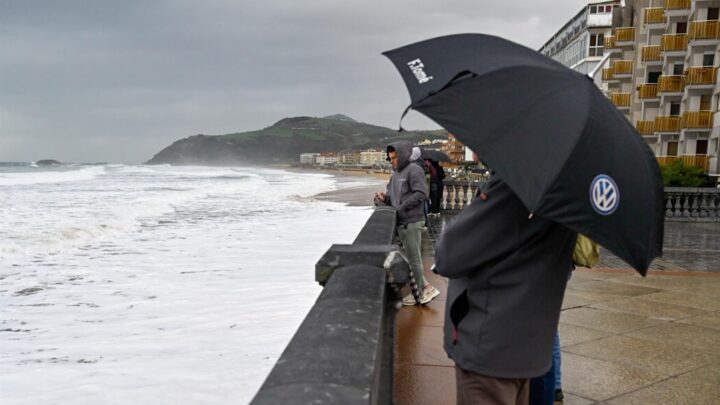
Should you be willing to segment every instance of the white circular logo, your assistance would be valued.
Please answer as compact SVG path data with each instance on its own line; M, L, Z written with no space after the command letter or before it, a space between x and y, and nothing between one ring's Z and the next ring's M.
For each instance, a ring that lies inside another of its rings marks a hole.
M602 174L600 174L593 179L590 189L590 200L595 211L602 215L610 215L617 209L620 199L619 189L613 179L609 176Z

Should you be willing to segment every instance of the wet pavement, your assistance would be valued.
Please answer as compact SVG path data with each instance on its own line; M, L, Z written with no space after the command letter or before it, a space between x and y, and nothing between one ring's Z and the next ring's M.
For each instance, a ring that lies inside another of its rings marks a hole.
M720 404L720 223L666 223L664 257L655 261L647 277L643 278L621 261L604 252L600 267L593 269L577 269L570 280L564 299L559 328L562 348L562 388L565 393L565 404ZM425 307L405 307L398 312L396 327L395 368L395 404L451 404L455 402L454 367L442 349L442 326L447 280L426 270L426 277L441 291L441 295ZM433 262L433 240L448 218L437 218L431 225L424 243L424 259L427 270Z

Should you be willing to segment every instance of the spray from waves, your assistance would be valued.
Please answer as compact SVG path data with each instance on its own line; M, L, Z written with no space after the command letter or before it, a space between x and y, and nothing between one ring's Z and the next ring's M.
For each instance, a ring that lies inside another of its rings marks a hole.
M94 166L92 167L82 167L78 169L68 170L55 170L9 173L0 173L0 186L29 185L36 184L74 182L92 180L106 173L106 169L101 166Z

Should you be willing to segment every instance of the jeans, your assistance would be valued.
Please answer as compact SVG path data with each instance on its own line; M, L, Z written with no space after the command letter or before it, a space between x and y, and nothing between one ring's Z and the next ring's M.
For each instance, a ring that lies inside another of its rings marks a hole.
M398 238L402 243L404 252L409 262L410 268L414 274L418 289L421 295L425 284L423 273L423 267L421 249L421 245L422 229L424 225L424 221L418 221L405 225L399 225L397 228Z
M560 333L556 332L553 348L553 361L554 375L555 389L562 389L561 372L561 352L560 345L559 334Z

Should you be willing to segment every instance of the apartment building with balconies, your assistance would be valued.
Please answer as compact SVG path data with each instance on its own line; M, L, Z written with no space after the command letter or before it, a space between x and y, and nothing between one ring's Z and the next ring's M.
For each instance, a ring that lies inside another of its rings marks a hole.
M599 42L590 40L603 32L602 48L609 57L596 81L612 102L635 126L640 134L646 140L661 164L679 160L702 168L711 175L720 177L719 149L720 145L720 114L716 114L720 105L720 88L717 75L720 46L720 0L628 0L620 2L593 2L586 6L543 46L541 52L580 72L590 71L600 60L596 47ZM575 44L582 43L582 38L588 38L579 60L565 57ZM610 16L596 17L607 12L607 5L611 5Z
M703 1L691 0L641 0L624 4L632 18L631 26L614 28L613 37L634 38L633 43L620 46L606 42L606 51L611 53L608 69L612 71L612 79L605 77L611 99L626 115L649 144L661 165L680 159L686 164L700 167L713 176L720 175L718 163L718 139L720 135L720 115L714 113L718 111L720 87L717 81L718 52L720 48L720 0ZM631 76L614 76L617 69L625 71L627 64L632 64Z

